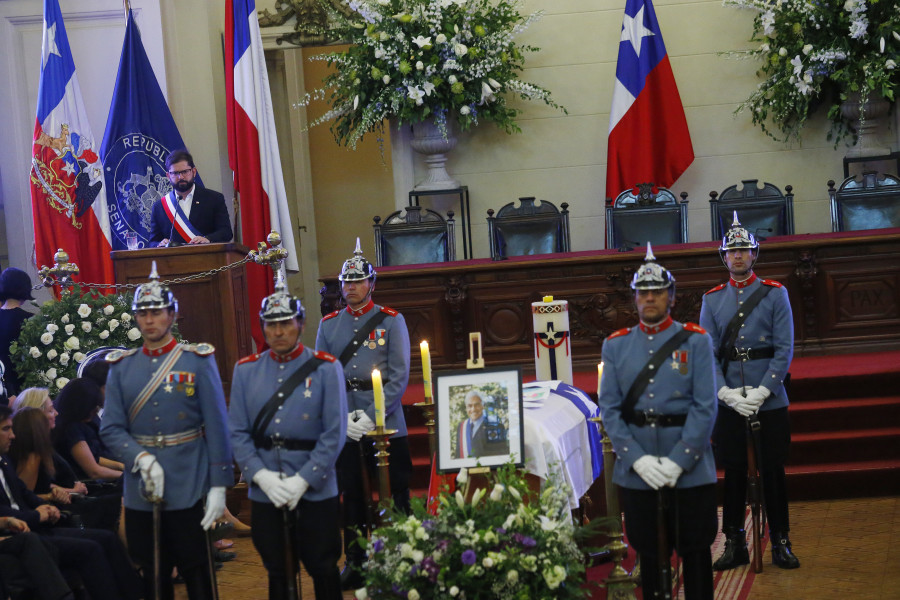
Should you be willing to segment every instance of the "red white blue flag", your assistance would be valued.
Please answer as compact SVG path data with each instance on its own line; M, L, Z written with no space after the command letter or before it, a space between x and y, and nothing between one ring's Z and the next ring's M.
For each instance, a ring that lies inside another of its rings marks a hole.
M53 264L53 254L61 247L80 268L79 280L94 283L113 283L114 275L110 254L111 246L102 167L88 121L58 0L45 0L41 69L34 133L30 177L37 267Z
M607 168L606 197L614 199L619 193L640 183L652 183L664 187L670 187L694 160L694 154L683 108L656 15L650 0L627 0L621 35L610 119Z
M294 270L298 269L292 224L289 213L277 143L269 84L254 0L226 0L225 32L227 112L230 166L234 173L234 187L239 196L242 242L254 246L274 229L281 234L284 248L290 252L285 267ZM250 306L259 306L263 298L274 290L272 273L268 269L250 268L248 272L248 291ZM259 347L263 347L264 339L257 320L252 320L254 337Z

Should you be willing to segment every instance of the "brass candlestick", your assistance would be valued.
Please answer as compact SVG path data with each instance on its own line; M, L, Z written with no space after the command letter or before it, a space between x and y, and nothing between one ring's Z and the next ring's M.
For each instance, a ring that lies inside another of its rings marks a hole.
M594 417L587 419L597 424L601 437L603 460L603 469L607 510L607 516L615 520L608 533L610 540L607 546L614 561L614 568L604 582L608 599L625 600L635 600L635 595L637 573L628 573L621 564L627 555L628 545L623 541L624 537L617 491L612 481L612 473L615 461L615 457L612 447L612 443L605 430L601 417Z
M430 457L434 460L437 449L437 443L435 425L435 404L431 397L426 396L425 401L416 403L413 405L421 409L425 418L429 442Z
M378 517L380 526L384 526L389 525L391 520L390 513L390 505L391 499L389 465L389 454L388 450L390 443L388 438L399 431L395 429L387 429L383 426L378 426L373 430L365 434L374 439L376 451L375 455L377 469L378 467L380 508Z

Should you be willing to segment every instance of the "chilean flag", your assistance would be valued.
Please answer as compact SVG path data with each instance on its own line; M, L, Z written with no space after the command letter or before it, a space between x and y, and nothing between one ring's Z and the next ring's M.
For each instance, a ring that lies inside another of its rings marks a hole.
M254 0L226 0L225 32L227 112L229 147L229 162L234 174L234 189L239 194L242 242L252 246L265 239L274 228L281 234L283 247L289 251L286 268L298 270L292 223L289 213L277 143L267 71ZM269 269L250 268L248 272L248 294L251 307L259 307L265 295L274 291L273 274ZM261 349L265 342L257 319L251 319L254 338Z
M59 5L57 0L45 0L41 68L32 153L30 180L37 266L52 266L54 253L61 247L80 268L80 281L106 284L114 282L114 272L110 256L111 246L103 171L87 118Z
M627 0L621 35L610 119L606 189L606 198L613 199L624 190L629 189L640 183L652 183L664 187L670 187L694 160L694 154L682 105L655 12L650 0Z

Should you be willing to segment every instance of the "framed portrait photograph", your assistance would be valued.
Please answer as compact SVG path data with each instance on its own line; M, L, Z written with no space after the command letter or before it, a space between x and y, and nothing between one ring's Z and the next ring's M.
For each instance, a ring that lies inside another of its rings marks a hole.
M436 427L438 436L437 467L440 472L458 471L462 468L501 466L511 461L518 465L524 463L522 373L519 367L499 367L475 370L434 372L434 383L436 410Z

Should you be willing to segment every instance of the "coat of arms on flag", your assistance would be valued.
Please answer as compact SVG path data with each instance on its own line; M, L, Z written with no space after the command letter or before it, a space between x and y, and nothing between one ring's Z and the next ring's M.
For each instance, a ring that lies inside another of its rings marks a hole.
M39 186L45 193L45 199L53 209L71 219L71 224L78 229L83 228L80 219L91 206L102 189L102 168L98 156L91 147L91 140L77 131L70 131L68 124L62 123L58 132L47 133L39 124L35 135L31 177L32 184Z

